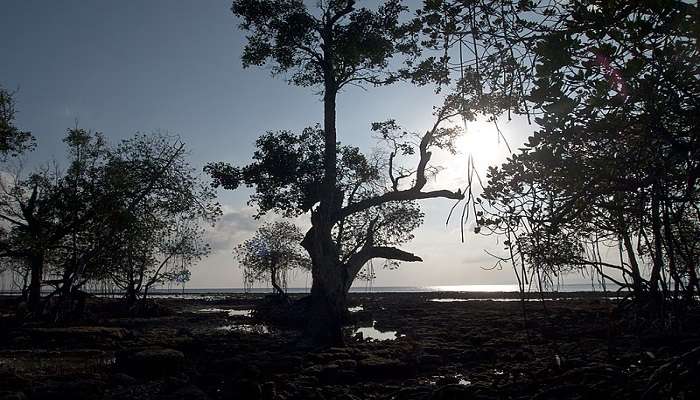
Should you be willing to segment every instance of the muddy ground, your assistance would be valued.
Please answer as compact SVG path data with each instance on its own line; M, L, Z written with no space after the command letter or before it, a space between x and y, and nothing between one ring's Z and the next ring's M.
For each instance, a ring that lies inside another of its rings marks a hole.
M571 295L574 299L540 302L465 300L491 295L462 293L357 293L351 295L353 326L348 327L346 348L308 349L300 333L263 324L247 313L262 301L262 295L241 294L223 298L159 299L156 315L144 319L113 315L114 300L94 299L89 304L89 317L82 322L62 325L20 321L14 315L14 301L8 298L0 299L0 399L384 399L410 400L427 399L700 399L700 310L695 309L674 321L667 321L667 329L628 316L613 299Z

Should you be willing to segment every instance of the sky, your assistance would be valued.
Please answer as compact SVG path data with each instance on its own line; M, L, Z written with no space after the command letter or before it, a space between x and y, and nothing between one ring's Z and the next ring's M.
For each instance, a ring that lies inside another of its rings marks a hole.
M322 104L315 90L288 85L282 77L271 77L269 67L243 69L239 58L246 39L230 9L230 0L62 1L9 0L3 3L0 18L0 85L16 91L17 125L37 137L37 149L26 159L26 165L37 165L53 160L61 164L65 150L61 141L67 128L75 126L102 132L114 143L137 132L163 131L179 135L189 148L191 164L199 171L207 162L224 161L242 165L250 161L256 137L269 130L298 130L322 121ZM431 199L422 203L427 222L415 232L415 240L401 247L424 258L424 263L404 263L399 270L378 270L373 286L413 286L491 284L507 284L515 282L511 269L490 269L496 261L484 251L498 252L501 247L495 237L478 236L472 232L473 221L467 223L465 242L461 243L459 223L444 224L452 201ZM371 122L393 118L406 129L424 131L432 125L431 112L441 99L429 89L402 84L381 88L351 88L338 95L338 136L343 143L358 146L369 153L376 146L369 128ZM242 287L241 272L232 257L232 247L250 237L260 222L251 217L256 211L246 204L249 190L219 191L224 214L208 236L214 252L192 269L190 288ZM478 121L468 124L465 135L458 142L459 155L451 157L441 154L434 158L446 168L431 185L453 189L465 186L467 155L471 152L483 174L487 165L502 162L509 153L490 123ZM513 150L534 130L520 119L499 123ZM295 287L310 285L310 278L298 273L289 284Z

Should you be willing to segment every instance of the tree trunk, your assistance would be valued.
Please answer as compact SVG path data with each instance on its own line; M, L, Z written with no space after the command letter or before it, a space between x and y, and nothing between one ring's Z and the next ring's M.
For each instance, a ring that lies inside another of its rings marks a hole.
M633 280L634 295L638 298L643 295L644 290L643 281L640 271L638 263L634 252L634 248L629 235L625 230L622 234L624 247L627 254Z
M306 333L314 344L322 346L340 346L344 345L342 330L346 308L346 295L345 286L347 279L346 270L338 263L337 249L331 235L331 227L315 212L312 218L313 228L308 232L303 244L311 256L312 262L312 274L313 282L311 290L311 301L310 314L308 318Z
M313 342L319 345L341 346L345 344L342 332L343 321L346 310L346 303L345 278L341 268L332 257L314 257L312 272L313 282L311 292L312 302L309 319L308 332Z
M325 45L324 55L324 178L317 211L312 211L312 228L306 236L303 244L311 256L312 262L312 272L311 307L307 325L307 333L316 345L344 345L342 327L346 304L344 268L339 265L338 249L332 237L333 215L341 207L342 198L337 192L337 165L336 98L337 92L334 65L332 27L328 27L322 32Z
M653 252L653 264L650 279L650 289L653 294L657 294L659 290L659 285L661 285L665 293L665 283L661 279L661 274L663 266L662 241L660 209L659 192L658 183L656 181L653 185L652 194L652 227L654 251Z
M274 266L270 269L271 275L271 284L275 292L278 296L282 297L286 296L284 290L280 287L278 282L277 281L277 270Z
M130 282L126 289L125 297L127 309L129 309L135 305L137 301L137 291L133 282Z
M36 315L41 313L41 291L43 276L43 271L44 255L42 251L39 251L32 254L29 258L31 273L31 282L29 288L28 304L30 311Z

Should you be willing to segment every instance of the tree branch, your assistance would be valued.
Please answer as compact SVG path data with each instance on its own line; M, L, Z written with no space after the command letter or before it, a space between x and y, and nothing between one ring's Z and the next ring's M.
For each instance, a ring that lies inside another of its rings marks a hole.
M360 212L375 206L394 201L406 201L436 198L443 198L457 200L462 200L465 196L459 189L455 192L448 190L439 190L424 192L412 188L407 190L396 191L388 192L379 196L366 199L356 203L351 204L341 209L337 214L335 220L341 219L355 213Z
M365 246L358 252L352 255L344 265L348 272L347 277L346 286L350 286L361 269L367 262L374 258L379 258L391 260L395 260L409 262L422 262L423 259L413 254L394 247L376 246Z
M422 190L427 183L426 173L426 169L432 155L429 149L433 142L435 135L438 131L440 124L449 117L447 109L443 108L438 112L436 121L432 128L422 137L419 147L420 157L416 171L415 170L416 178L412 188L404 190L397 190L396 182L391 181L394 186L394 190L381 195L365 199L356 203L352 203L340 209L335 215L334 222L353 214L392 201L407 201L434 198L444 198L456 200L461 200L465 197L461 191L439 190L424 192ZM389 161L393 164L393 160Z

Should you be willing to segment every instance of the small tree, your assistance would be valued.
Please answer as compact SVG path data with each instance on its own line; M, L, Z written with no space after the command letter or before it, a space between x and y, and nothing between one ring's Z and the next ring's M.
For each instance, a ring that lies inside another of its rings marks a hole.
M184 144L164 135L138 135L114 147L108 146L102 136L79 129L71 129L66 137L71 163L66 172L46 166L23 180L17 172L13 178L0 180L0 217L7 226L0 237L0 257L23 261L29 272L28 303L35 315L42 313L41 290L47 283L56 286L55 293L63 300L68 300L71 294L90 281L122 278L128 276L127 298L135 299L135 295L161 282L171 272L187 266L208 253L208 247L202 243L203 232L200 222L211 223L220 212L211 189L200 182L187 162ZM63 301L63 309L70 311L70 301ZM47 273L54 279L44 280Z
M234 254L244 271L246 285L269 280L276 294L282 297L286 296L285 292L288 273L295 269L302 269L309 270L310 262L299 242L304 238L301 230L291 222L283 221L277 221L272 223L267 223L261 226L252 238L245 241L234 249Z
M209 246L204 242L204 224L212 224L221 212L212 189L200 181L187 161L184 144L178 139L163 135L139 135L123 142L115 149L108 165L108 179L105 183L110 193L130 193L104 209L103 215L110 227L95 243L112 280L117 286L125 290L127 303L132 306L138 298L145 299L151 287L187 277L191 266L210 252Z

